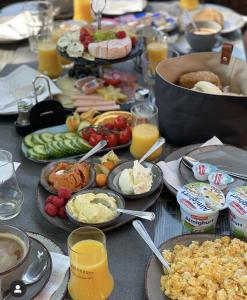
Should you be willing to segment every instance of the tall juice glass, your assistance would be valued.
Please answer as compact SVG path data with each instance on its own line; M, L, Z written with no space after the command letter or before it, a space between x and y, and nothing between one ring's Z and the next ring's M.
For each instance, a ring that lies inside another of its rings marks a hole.
M82 227L73 231L68 238L68 247L70 259L70 280L68 284L68 290L70 295L73 300L104 300L108 298L112 292L114 285L113 279L108 267L107 251L105 246L106 240L104 233L100 230L94 227Z
M153 73L155 73L156 66L163 60L167 59L168 57L168 45L166 39L166 37L161 37L147 44L146 48L147 54L148 62Z
M184 9L191 10L192 10L196 9L199 5L199 0L180 0L180 7Z
M60 62L59 56L56 49L56 44L52 39L50 35L46 33L39 36L38 41L38 70L42 73L48 76L53 79L58 78L60 75L62 71L61 60Z
M158 125L158 108L154 105L146 103L141 103L143 104L138 104L132 107L131 111L133 116L132 136L132 140L130 148L130 152L135 159L140 159L151 147L158 139L160 135ZM153 153L147 160L152 161L156 160L160 155L162 151L162 147L161 147Z
M93 21L93 18L91 10L91 0L74 0L74 20L81 20L85 21L89 23Z

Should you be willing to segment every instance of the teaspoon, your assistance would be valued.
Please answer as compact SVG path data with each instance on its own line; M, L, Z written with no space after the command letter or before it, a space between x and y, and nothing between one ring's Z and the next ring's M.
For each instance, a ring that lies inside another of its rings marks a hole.
M160 137L154 144L143 156L139 161L139 163L142 163L146 159L154 152L159 148L165 143L165 139L162 137Z

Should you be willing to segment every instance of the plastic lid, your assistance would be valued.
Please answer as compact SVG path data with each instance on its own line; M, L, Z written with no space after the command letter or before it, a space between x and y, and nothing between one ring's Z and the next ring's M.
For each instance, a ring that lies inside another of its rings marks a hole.
M242 187L237 187L230 190L226 197L226 199L228 206L231 211L237 215L242 218L247 218L247 186L240 186Z
M225 208L225 197L223 193L218 189L211 185L200 182L193 182L195 183L190 183L184 186L178 191L177 196L177 200L180 205L186 210L192 213L206 214L215 212L224 208Z

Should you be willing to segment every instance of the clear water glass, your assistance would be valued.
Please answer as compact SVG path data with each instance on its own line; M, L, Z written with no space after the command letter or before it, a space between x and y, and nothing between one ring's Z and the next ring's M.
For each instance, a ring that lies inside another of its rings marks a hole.
M26 23L29 35L29 42L30 50L35 53L37 53L37 39L38 35L45 32L47 33L52 31L53 25L53 7L50 1L28 1L24 7L24 11L26 20Z
M15 217L20 213L23 202L23 194L20 189L17 180L13 162L12 159L12 154L9 152L4 150L0 150L0 220L7 220L11 219Z

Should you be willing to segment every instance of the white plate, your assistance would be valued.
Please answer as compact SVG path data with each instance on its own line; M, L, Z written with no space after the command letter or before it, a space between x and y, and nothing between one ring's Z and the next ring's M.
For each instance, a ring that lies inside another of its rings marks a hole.
M148 1L144 0L107 0L106 2L106 6L103 12L104 15L121 15L129 13L142 12L146 6Z
M221 34L227 34L233 32L242 28L245 24L245 22L244 17L231 9L223 6L212 4L205 4L207 5L202 5L197 9L190 12L191 16L193 16L205 7L210 7L218 11L223 14L224 20L224 28L221 32ZM180 19L181 25L185 28L190 22L188 18L185 14L183 14Z

